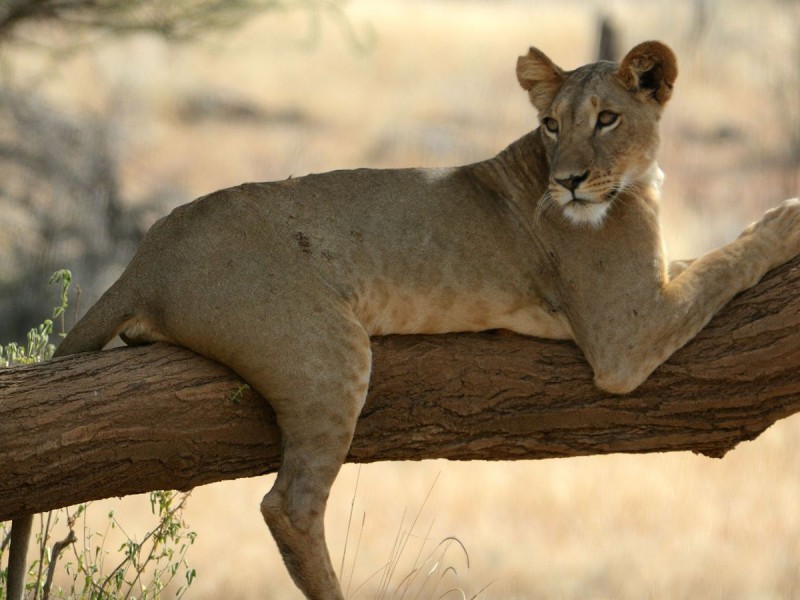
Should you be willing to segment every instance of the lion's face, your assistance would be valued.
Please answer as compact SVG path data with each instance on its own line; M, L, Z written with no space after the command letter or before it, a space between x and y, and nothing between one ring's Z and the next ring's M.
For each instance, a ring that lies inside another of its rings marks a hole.
M619 65L609 62L591 64L571 72L564 72L534 47L518 61L517 74L521 84L529 93L532 102L539 112L540 132L550 164L549 195L570 221L599 226L612 202L621 192L634 186L653 184L659 172L655 163L659 140L658 125L663 106L669 98L677 72L676 61L670 49L658 42L646 42L633 49Z

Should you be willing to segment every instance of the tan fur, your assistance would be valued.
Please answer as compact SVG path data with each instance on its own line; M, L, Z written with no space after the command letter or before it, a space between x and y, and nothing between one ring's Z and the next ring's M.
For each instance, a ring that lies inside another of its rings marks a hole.
M634 389L661 363L694 336L720 307L771 269L800 253L800 201L787 201L744 232L738 240L693 262L673 263L670 279L659 227L660 172L656 164L659 118L678 72L673 54L663 43L648 42L633 49L619 65L603 62L565 73L535 48L518 60L517 74L544 124L485 162L451 169L362 170L313 175L281 182L248 184L214 193L177 209L153 226L126 271L63 342L58 355L98 349L119 332L131 341L168 340L229 365L270 402L283 435L283 461L275 484L260 507L295 582L309 599L342 598L324 542L323 517L328 491L347 453L371 373L369 336L392 333L437 333L505 328L529 335L573 339L583 349L601 389L620 394Z

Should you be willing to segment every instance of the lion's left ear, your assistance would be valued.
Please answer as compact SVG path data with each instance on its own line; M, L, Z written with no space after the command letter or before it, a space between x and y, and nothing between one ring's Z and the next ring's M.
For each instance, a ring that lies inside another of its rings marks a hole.
M672 50L663 43L656 41L648 41L635 46L623 59L617 72L616 76L625 88L643 99L653 99L662 106L668 101L671 96L673 85L678 73L677 60Z
M518 58L516 70L518 80L523 89L527 91L532 104L540 113L547 110L566 78L565 72L556 65L541 51L536 48L530 47L528 54Z

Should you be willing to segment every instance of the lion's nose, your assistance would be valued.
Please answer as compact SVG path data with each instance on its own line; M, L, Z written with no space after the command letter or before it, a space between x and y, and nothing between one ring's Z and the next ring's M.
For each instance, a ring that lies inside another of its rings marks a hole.
M571 175L566 178L555 178L556 182L571 192L573 192L578 188L581 183L587 179L589 173L588 170L582 174L578 175Z

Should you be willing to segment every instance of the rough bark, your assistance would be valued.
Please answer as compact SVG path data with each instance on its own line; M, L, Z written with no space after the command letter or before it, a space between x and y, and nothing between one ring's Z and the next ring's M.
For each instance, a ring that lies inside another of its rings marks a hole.
M619 398L595 390L590 369L574 344L545 341L502 333L388 337L374 339L374 372L369 398L359 423L349 460L355 462L436 458L510 460L611 453L689 450L720 457L741 441L753 439L774 422L800 409L800 259L769 274L759 285L736 298L697 338L677 353L634 393ZM224 367L181 348L155 345L74 356L38 365L0 370L0 520L84 501L160 489L187 489L201 484L275 471L279 461L279 436L269 405L249 390L237 395L241 381Z

